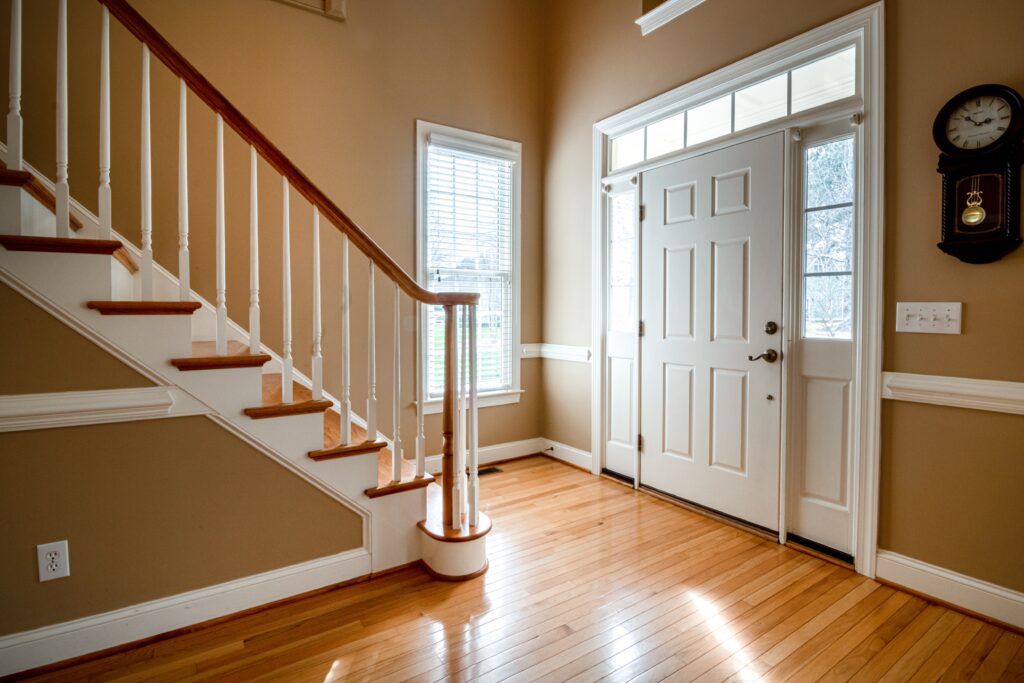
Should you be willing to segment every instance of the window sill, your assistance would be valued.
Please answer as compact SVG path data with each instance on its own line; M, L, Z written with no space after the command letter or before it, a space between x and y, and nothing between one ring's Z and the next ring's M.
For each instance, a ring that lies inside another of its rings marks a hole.
M519 403L523 390L512 390L510 391L497 392L482 394L478 395L477 404L478 408L492 407ZM433 399L424 402L424 414L438 414L442 412L443 408L443 403L441 399Z

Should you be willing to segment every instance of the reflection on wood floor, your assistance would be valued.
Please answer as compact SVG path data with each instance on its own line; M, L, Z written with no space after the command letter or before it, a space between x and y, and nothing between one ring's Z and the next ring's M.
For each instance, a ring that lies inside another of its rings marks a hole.
M314 596L50 674L50 680L375 681L631 681L814 680L845 681L1024 680L1023 637L858 576L850 571L540 456L500 465L504 472L482 478L481 498L495 525L489 540L490 570L485 576L462 584L433 582L417 567Z

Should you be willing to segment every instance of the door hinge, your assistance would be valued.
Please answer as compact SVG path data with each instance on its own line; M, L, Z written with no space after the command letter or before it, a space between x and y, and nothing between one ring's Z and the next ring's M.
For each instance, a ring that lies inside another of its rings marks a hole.
M640 204L639 209L639 219L642 223L645 219L646 215L646 205L644 204Z
M638 451L642 451L643 449L643 436L640 434L638 434L637 441L637 447Z
M644 321L640 320L638 326L638 335L642 338L645 334L645 326Z

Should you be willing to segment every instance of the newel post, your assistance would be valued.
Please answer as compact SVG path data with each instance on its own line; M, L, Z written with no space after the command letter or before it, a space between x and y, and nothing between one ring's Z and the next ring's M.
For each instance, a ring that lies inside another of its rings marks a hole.
M455 307L451 304L444 304L445 320L445 362L444 366L445 376L442 419L442 480L443 504L443 522L446 529L459 528L461 521L453 518L452 496L454 485L454 451L453 430L455 417L456 363L456 332Z

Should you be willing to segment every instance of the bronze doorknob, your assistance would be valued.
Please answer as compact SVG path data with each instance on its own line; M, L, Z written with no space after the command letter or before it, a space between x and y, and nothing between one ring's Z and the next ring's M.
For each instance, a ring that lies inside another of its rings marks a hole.
M762 359L769 363L773 363L779 359L779 353L775 350L770 348L756 356L748 356L748 360L753 361L762 360Z

